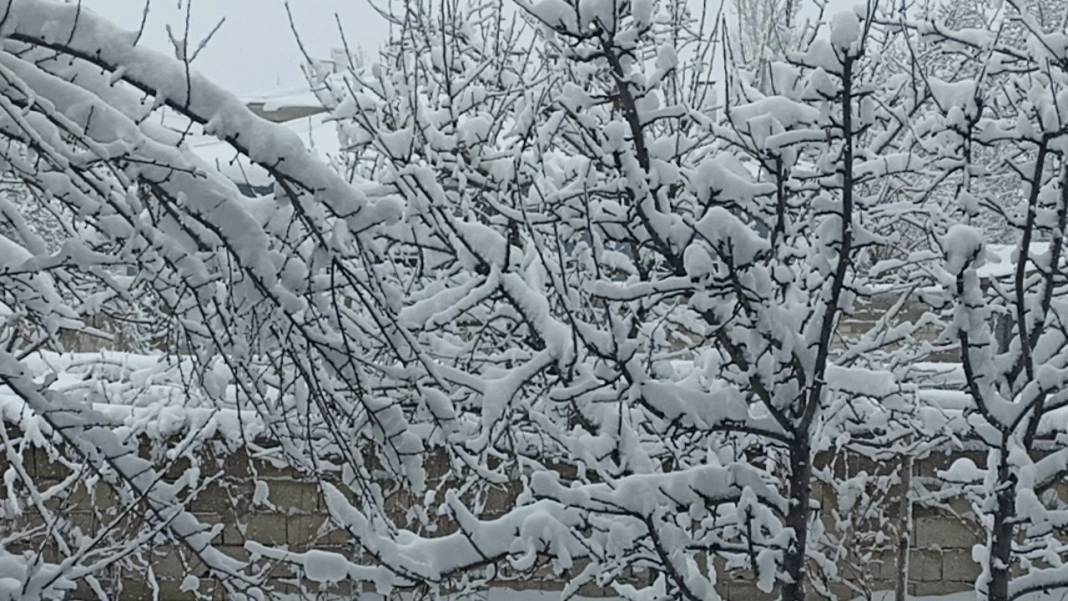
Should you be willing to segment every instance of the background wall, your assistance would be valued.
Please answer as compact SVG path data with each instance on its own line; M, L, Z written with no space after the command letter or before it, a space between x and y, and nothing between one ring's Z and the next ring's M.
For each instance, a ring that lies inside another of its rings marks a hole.
M331 528L318 483L265 461L250 459L243 451L214 455L209 450L200 465L200 479L212 481L189 506L203 523L216 525L215 545L227 554L243 559L250 557L244 546L247 539L300 552L312 548L355 554L349 534ZM908 592L917 595L936 595L971 590L980 568L971 559L971 547L982 540L965 504L952 498L941 508L901 505L901 511L912 511L911 546L908 556ZM182 586L196 584L198 593L213 598L223 598L204 569L184 547L161 544L143 558L153 573L111 572L109 587L122 587L121 599L153 599L152 578L158 583L161 601L175 601L199 598ZM98 533L110 525L115 532L139 518L139 504L116 498L109 487L99 484L90 488L79 484L72 495L47 501L46 506L87 533ZM854 599L868 591L893 590L898 569L893 539L874 552L860 545L850 551L851 565L842 565L842 574L853 588L837 585L831 589L842 599ZM268 567L278 590L315 600L330 594L346 595L355 592L344 583L319 590L312 582L302 585L287 563ZM23 547L37 546L49 554L50 544L41 514L32 508L16 518L0 519L0 536L36 527L21 539ZM25 454L24 467L43 490L74 476L40 448ZM774 595L758 591L749 572L734 571L720 576L719 593L731 601L770 600ZM962 454L938 455L914 463L910 480L918 486ZM860 458L835 464L836 471L873 473L900 470L902 465L875 464ZM562 579L545 572L537 580L501 583L512 589L558 590ZM837 499L826 487L816 491L825 525L832 527ZM487 518L509 505L513 491L503 490L487 505ZM166 476L177 478L190 466L185 459L172 464ZM265 483L268 493L263 503L255 504L257 481ZM388 500L395 512L408 508L402 494ZM71 599L95 599L84 582ZM585 588L583 596L611 595L611 591ZM8 460L0 453L0 474L9 468ZM857 533L852 540L859 540L873 532ZM451 530L448 521L439 524L443 532ZM636 581L652 577L648 574L635 574ZM898 513L889 518L905 524ZM900 489L889 493L900 497ZM199 582L186 579L192 574ZM152 454L147 445L143 453Z

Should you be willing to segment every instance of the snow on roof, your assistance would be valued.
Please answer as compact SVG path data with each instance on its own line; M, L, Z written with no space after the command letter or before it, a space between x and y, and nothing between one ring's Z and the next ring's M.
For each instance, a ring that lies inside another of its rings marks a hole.
M250 95L242 98L246 105L257 104L262 104L265 111L277 111L292 108L322 109L322 104L318 99L314 92L305 87L285 90L276 90L261 94Z
M246 157L240 155L226 142L210 136L193 135L187 142L192 150L209 165L236 183L259 187L272 184L272 179L264 169L251 163ZM306 148L321 157L330 158L338 156L341 146L335 125L326 114L318 114L286 122L281 125L297 134Z
M171 130L188 134L185 142L194 153L219 172L239 185L246 184L255 187L269 186L274 181L264 169L251 163L246 157L240 156L228 143L213 136L205 135L200 125L191 123L189 119L171 110L164 108L152 120ZM322 158L329 159L339 155L341 146L335 124L329 120L329 115L323 112L299 117L278 124L297 134L305 147ZM279 91L243 98L246 104L263 103L263 111L281 111L294 108L322 108L312 91L306 89Z

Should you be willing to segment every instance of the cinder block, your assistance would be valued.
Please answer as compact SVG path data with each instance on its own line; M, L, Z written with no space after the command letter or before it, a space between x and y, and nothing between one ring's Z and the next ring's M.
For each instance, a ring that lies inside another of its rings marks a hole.
M731 581L728 586L728 595L727 599L731 601L771 601L779 596L778 586L770 593L766 593L760 590L754 582L738 581Z
M217 528L220 524L224 526L219 531L212 539L212 543L217 544L222 542L226 521L218 514L201 512L193 512L193 516L200 522L205 531L210 531Z
M164 579L183 578L187 575L191 574L199 576L205 571L205 567L195 555L185 547L174 545L158 547L153 551L152 564L157 579Z
M69 592L67 598L76 601L86 601L99 599L93 591L89 584L87 579L81 579L76 582L76 587L73 591ZM118 579L110 577L105 573L97 573L95 575L99 584L103 590L110 592L118 590Z
M942 571L941 573L942 561L941 552L937 551L923 550L915 550L911 552L909 559L909 580L916 582L927 582L938 581L942 579Z
M514 502L520 491L522 486L520 482L513 482L506 485L489 487L487 491L485 507L482 517L496 517L502 515L514 506Z
M289 479L263 479L269 492L267 500L281 512L292 514L296 513L309 514L319 511L320 488L316 482L300 481Z
M287 518L287 541L292 549L296 550L310 548L320 548L324 545L343 545L351 541L348 534L345 530L334 528L325 515L292 515Z
M198 601L197 593L193 591L182 591L181 586L185 578L168 578L159 579L158 583L160 588L159 601ZM199 586L205 590L208 590L210 582L201 582Z
M139 601L151 601L154 597L154 593L151 588L145 574L123 571L120 576L121 588L121 592L117 592L116 598L120 598L124 600ZM86 599L95 599L95 595Z
M421 501L416 496L404 490L398 490L389 495L385 500L385 510L396 518L404 515L412 506Z
M103 482L99 482L89 490L83 483L77 482L68 489L69 493L65 498L58 498L50 499L46 504L52 507L64 506L68 508L105 510L110 507L119 504L119 497L112 486Z
M350 581L344 581L333 583L321 583L313 581L287 577L284 581L280 579L278 583L296 599L324 599L355 599L358 587Z
M866 583L870 591L891 591L895 590L896 584L896 579L877 579ZM849 596L845 596L839 595L838 601L843 601L850 598Z
M942 502L948 507L929 506L917 504L913 506L912 510L914 518L919 518L932 517L940 520L953 519L958 519L956 516L968 517L973 515L970 503L964 497L953 497Z
M836 507L836 500L833 489L828 484L821 482L817 482L813 487L812 495L819 503L821 512L825 515L829 515L832 510Z
M261 478L292 478L297 477L296 471L288 466L284 458L281 454L275 454L277 455L257 457L252 458L250 467L255 471L256 477Z
M920 548L959 549L970 549L981 540L977 533L972 530L969 524L957 519L945 519L933 517L922 517L914 519L914 536L915 546Z
M71 470L69 469L59 460L53 461L45 449L37 448L33 448L32 453L35 479L40 480L63 480L71 474Z
M247 550L241 545L221 545L216 547L219 551L227 555L240 561L247 562L250 556Z
M945 581L923 582L916 582L909 592L915 596L938 596L969 591L974 589L974 583L957 582L946 580Z
M90 534L96 526L97 521L94 512L86 510L67 511L52 509L50 515L50 522L61 522L63 529L78 528L85 534ZM12 521L14 528L27 529L34 528L48 525L56 528L57 524L48 524L40 512L34 507L27 507L21 517Z
M190 508L194 511L199 511L223 514L236 511L240 515L248 513L253 493L253 484L248 480L220 479L211 483L198 493L197 497L190 502Z
M947 580L958 581L965 581L974 582L981 572L981 566L972 559L970 550L952 550L943 553L943 578Z
M897 558L896 553L884 553L873 559L870 565L872 574L877 580L891 582L895 582L899 569L897 563Z
M163 477L168 480L174 480L181 477L193 464L188 457L178 457L173 459L164 458L156 462L156 470L163 470Z
M223 534L223 542L227 545L243 545L248 539L267 545L281 545L286 544L287 532L287 515L279 513L266 513L254 512L235 522L226 522Z
M833 583L829 586L836 601L844 601L861 597L856 589L843 583ZM809 586L806 592L808 597L814 599L831 599L829 597L816 591L813 587ZM873 591L878 590L889 590L884 586L870 586L867 590ZM889 588L892 590L892 584Z
M159 600L164 601L181 601L198 599L198 593L214 597L214 590L217 582L208 576L208 569L192 551L185 547L177 546L164 547L164 551L161 555L158 548L153 559L153 568L159 588ZM191 575L200 579L199 586L195 591L185 591L181 589L186 577Z
M243 449L239 449L226 458L222 465L222 471L226 476L243 480L248 480L251 476L251 471L247 454Z
M598 598L615 597L616 595L613 589L608 589L604 587L600 586L593 582L589 582L579 587L579 595L588 598Z

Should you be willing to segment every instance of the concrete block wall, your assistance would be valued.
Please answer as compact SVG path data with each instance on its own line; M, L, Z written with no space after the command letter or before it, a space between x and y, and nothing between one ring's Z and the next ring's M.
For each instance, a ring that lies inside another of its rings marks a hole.
M913 588L916 595L929 595L968 590L972 589L982 567L972 559L973 546L984 542L985 537L971 508L964 499L956 498L949 500L943 508L917 506L913 508L911 540L910 572L918 575ZM938 470L947 469L956 459L966 456L981 465L984 460L980 452L959 452L950 454L938 453L917 461L914 467L914 474L922 478L936 478Z
M204 457L200 478L213 480L187 507L205 524L219 526L214 542L219 550L238 559L249 559L243 544L249 540L299 551L313 548L348 553L354 553L349 534L331 528L318 483L237 452L225 457ZM971 547L981 541L981 533L968 522L946 511L916 507L913 512L908 580L909 592L919 595L947 594L971 589L980 568L971 559ZM146 546L125 568L107 571L100 584L110 591L121 590L121 600L154 599L152 580L158 585L160 601L222 598L223 588L206 577L206 570L187 549L160 538L156 546ZM116 541L139 526L145 507L131 507L103 484L90 491L79 485L64 499L49 500L48 508L64 516L85 535L96 536L110 530ZM874 551L857 550L860 565L842 571L856 586L851 590L836 584L832 589L843 600L863 595L857 591L893 590L897 569L893 547ZM54 546L43 529L26 530L44 522L38 512L30 507L17 516L0 514L0 535L27 532L19 544L44 550L46 555L56 556ZM42 451L27 452L24 468L43 491L71 476L67 470ZM718 585L721 594L732 601L763 601L774 596L758 591L750 574L740 572L721 574ZM353 592L343 584L324 590L300 591L288 564L269 566L273 588L314 598L328 592L344 595ZM509 583L514 588L560 589L561 581L546 569L543 582ZM953 457L938 457L916 463L915 473L933 475L937 469L947 466ZM493 495L486 513L499 514L515 492L503 488ZM829 489L818 487L816 491L825 521L836 501ZM256 480L267 483L269 502L255 507L253 501ZM189 574L201 578L196 593L181 589ZM181 461L167 470L167 478L178 478L187 466ZM70 598L95 599L85 582ZM395 510L406 509L405 499L398 496L389 501ZM0 474L8 468L7 460L0 453ZM606 593L592 588L581 591L592 596ZM637 574L635 580L651 579L652 574ZM442 523L441 532L451 531L450 524ZM968 509L956 503L953 508L963 513Z
M984 541L984 536L964 499L951 499L945 509L915 505L909 509L913 518L909 530L909 548L906 585L910 595L943 595L973 590L981 566L972 560L972 547ZM876 547L846 545L848 561L839 565L840 575L849 582L849 586L837 583L828 586L841 601L865 597L875 591L894 591L899 570L894 539ZM760 592L749 573L727 574L721 577L719 592L730 601L771 601L777 595ZM914 463L912 473L914 480L936 477L938 470L947 468L955 459L966 455L981 464L982 460L979 453L936 454ZM862 471L871 474L900 473L901 463L876 464L867 459L854 457L834 465L835 475L839 478ZM828 531L834 530L832 512L838 501L830 487L817 485L812 493L820 506L820 517ZM893 523L903 523L899 506L894 501L900 496L901 488L891 488L886 518ZM814 600L823 597L811 584L809 590ZM880 528L872 522L863 534L871 534ZM888 538L894 533L883 532Z
M214 547L233 557L245 560L250 556L243 546L248 539L269 545L284 545L295 551L317 548L347 553L352 543L345 533L330 529L318 482L302 479L287 470L278 470L269 464L247 460L241 452L233 456L206 459L200 466L202 479L213 479L186 507L206 526L219 525ZM207 570L188 548L159 536L122 566L102 572L100 585L123 600L156 599L151 581L158 587L158 601L222 598L223 588L207 577ZM75 482L63 495L45 502L45 510L68 521L58 527L67 540L77 540L80 535L116 540L143 527L147 506L134 500L120 499L107 485L98 484L91 489ZM24 506L16 513L13 507L0 505L0 537L16 536L8 551L40 550L48 561L59 558L55 542L47 532L41 512L31 506ZM75 476L40 450L25 453L22 466L41 491L47 490ZM287 582L293 578L288 566L276 566L270 572L275 590L299 592ZM256 479L267 483L269 505L254 506L252 502ZM81 582L70 599L96 599L86 582ZM196 592L181 590L189 575L202 577ZM167 471L167 478L177 478L186 467L178 465ZM9 468L9 460L0 452L0 475ZM332 592L345 593L347 585L332 587ZM249 466L257 467L258 476L254 479Z

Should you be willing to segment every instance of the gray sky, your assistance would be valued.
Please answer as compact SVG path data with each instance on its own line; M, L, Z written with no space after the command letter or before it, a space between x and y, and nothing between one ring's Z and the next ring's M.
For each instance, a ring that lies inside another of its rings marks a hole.
M283 0L192 0L190 35L191 44L199 42L223 16L227 19L220 30L196 60L194 66L213 79L228 86L235 94L248 95L304 85L300 71L301 57L288 23ZM295 23L309 52L315 56L328 57L330 49L341 45L334 14L338 14L350 45L360 45L370 53L385 41L387 32L384 22L365 0L291 0ZM179 37L183 34L186 0L152 0L143 45L173 54L164 27L169 23ZM82 0L84 5L127 29L136 30L141 20L144 0Z
M182 35L186 3L192 2L190 33L191 44L199 43L222 17L226 22L193 64L197 69L240 95L252 95L306 86L300 71L302 59L288 22L283 0L152 0L143 44L173 55L164 27L170 24L178 36ZM290 0L296 26L308 51L315 57L329 58L331 48L342 46L334 14L339 16L350 45L363 47L370 55L385 42L388 32L384 20L372 9L367 0ZM127 29L136 30L140 22L145 0L84 0L82 4ZM830 0L830 15L861 0ZM686 0L694 4L721 0ZM391 0L376 0L384 5ZM803 10L802 19L809 15Z

